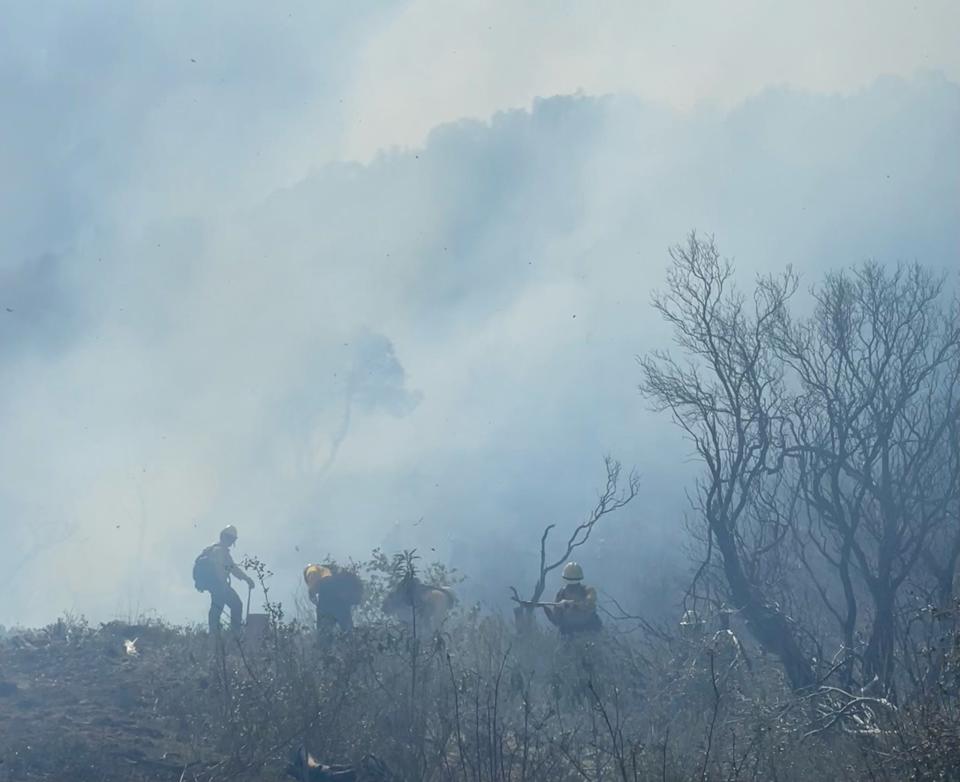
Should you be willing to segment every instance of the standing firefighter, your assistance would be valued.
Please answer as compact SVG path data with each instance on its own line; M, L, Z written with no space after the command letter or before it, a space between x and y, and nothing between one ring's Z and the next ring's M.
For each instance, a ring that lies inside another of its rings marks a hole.
M544 605L543 609L549 621L559 628L561 635L567 636L583 633L594 633L602 630L602 623L596 611L596 590L583 584L583 571L578 563L568 562L561 573L566 583L557 594L553 605Z
M317 630L322 633L329 631L335 623L344 633L353 628L352 608L361 602L363 595L363 584L357 575L351 571L332 564L328 565L308 564L304 571L304 580L308 587L310 601L316 606Z
M198 591L209 591L211 598L211 605L208 617L210 632L219 634L220 628L220 620L224 607L228 606L230 610L231 629L235 634L239 634L242 622L243 608L242 600L230 584L231 575L247 583L249 588L253 589L254 581L235 564L229 550L237 541L237 530L233 525L229 525L220 532L219 542L206 548L196 559L193 573L195 585Z

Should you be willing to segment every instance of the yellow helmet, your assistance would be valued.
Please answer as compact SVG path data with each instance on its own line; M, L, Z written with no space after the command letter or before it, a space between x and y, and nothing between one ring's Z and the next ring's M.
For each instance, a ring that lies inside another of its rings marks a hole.
M305 582L311 589L323 579L332 575L332 571L327 567L311 563L307 565L304 570L303 575Z
M577 562L568 562L564 567L562 573L563 579L569 581L580 581L584 579L582 567Z

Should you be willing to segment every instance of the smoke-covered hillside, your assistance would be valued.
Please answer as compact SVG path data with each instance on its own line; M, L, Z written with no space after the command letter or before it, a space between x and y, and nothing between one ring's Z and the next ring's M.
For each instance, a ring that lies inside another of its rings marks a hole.
M534 563L540 530L548 523L571 524L590 509L607 453L643 474L642 498L598 536L584 558L618 596L637 609L685 559L679 548L690 468L684 443L635 391L641 377L633 359L669 337L649 307L651 292L663 283L668 249L692 228L715 234L723 252L736 256L741 276L794 264L806 289L824 271L872 258L884 263L913 260L950 269L957 245L959 87L939 76L883 80L855 94L831 96L771 89L732 109L680 112L627 97L556 97L482 121L466 120L436 129L421 148L383 153L369 164L327 164L291 186L243 206L210 204L130 223L100 210L68 237L51 244L23 243L4 259L5 386L0 401L4 430L2 489L6 623L38 622L63 609L103 618L155 610L183 620L203 610L192 595L187 571L194 555L226 521L241 528L240 550L264 557L279 575L277 588L292 598L303 563L323 555L363 557L374 547L411 548L449 560L468 577L464 589L495 608ZM107 197L106 184L84 179L85 193ZM40 588L55 571L64 590Z
M0 781L574 782L960 779L960 54L956 0L537 3L422 0L166 2L4 3L0 38Z

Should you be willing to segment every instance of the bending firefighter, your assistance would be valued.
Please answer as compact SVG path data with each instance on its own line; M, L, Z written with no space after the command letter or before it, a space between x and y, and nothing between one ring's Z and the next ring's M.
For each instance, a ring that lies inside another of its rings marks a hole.
M602 629L602 623L596 611L597 598L595 589L583 584L583 572L581 566L574 562L567 562L561 574L566 583L557 594L553 605L543 605L543 610L550 622L557 626L563 636L597 632Z
M253 589L254 581L235 564L229 551L237 539L237 530L233 525L229 525L220 532L219 542L206 548L196 559L193 572L195 586L198 591L208 591L212 600L208 617L210 633L219 633L221 616L225 606L230 608L231 630L238 634L242 626L243 604L240 597L230 584L231 575L247 583L249 588Z
M363 585L358 576L353 572L333 564L326 565L310 564L305 568L303 575L308 588L309 598L316 608L317 630L322 633L329 632L335 625L345 632L353 628L352 608L361 602L363 595Z

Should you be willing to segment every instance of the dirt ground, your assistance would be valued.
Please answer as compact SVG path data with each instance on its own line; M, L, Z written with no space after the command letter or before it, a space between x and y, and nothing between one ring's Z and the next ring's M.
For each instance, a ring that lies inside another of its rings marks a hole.
M0 780L22 782L37 780L132 780L191 780L199 769L216 762L216 758L202 759L185 726L159 708L160 694L176 675L154 650L160 647L150 635L150 628L113 624L94 632L58 624L47 630L16 635L0 642ZM136 654L129 654L123 641L136 639Z

